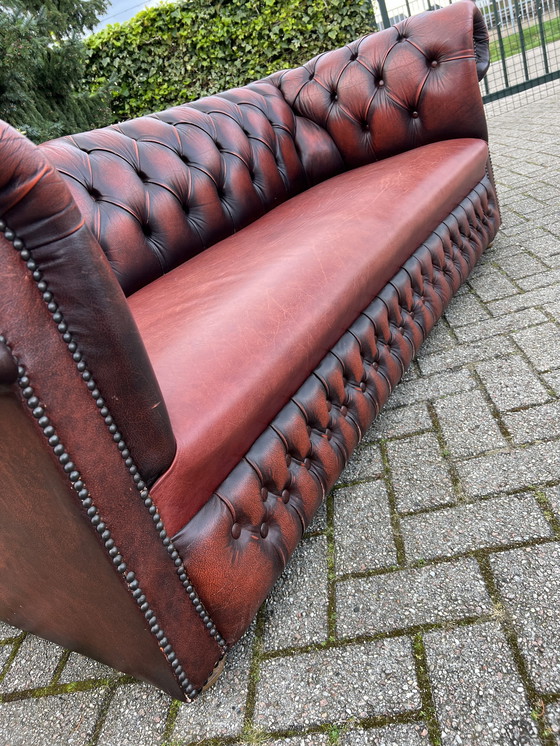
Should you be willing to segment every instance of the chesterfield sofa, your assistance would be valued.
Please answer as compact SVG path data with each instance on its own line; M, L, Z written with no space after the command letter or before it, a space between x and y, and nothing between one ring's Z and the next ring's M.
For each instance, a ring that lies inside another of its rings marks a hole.
M353 451L426 337L497 231L500 219L487 147L487 130L478 83L488 65L488 35L475 4L464 1L420 15L255 83L153 115L34 146L8 124L0 127L0 510L0 618L150 682L177 698L190 701L216 676L227 650L243 635Z

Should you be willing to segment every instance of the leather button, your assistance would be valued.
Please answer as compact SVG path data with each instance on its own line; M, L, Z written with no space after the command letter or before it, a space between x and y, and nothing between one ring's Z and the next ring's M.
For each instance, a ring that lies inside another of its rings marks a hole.
M327 400L326 403L326 407L329 412L332 410L332 402L329 400Z
M311 462L309 458L305 458L303 462L304 467L309 470L311 467Z
M382 79L381 78L378 82L378 86L381 87L383 87L385 84L384 80Z
M240 537L241 533L241 527L239 523L234 523L232 526L231 530L231 534L234 539L238 539Z
M268 497L268 491L266 487L262 487L260 491L261 497L263 501L266 501Z
M268 534L269 530L268 524L264 523L262 523L260 527L260 534L262 538L266 538Z
M348 411L347 407L343 405L340 409L340 412L342 416L346 416Z
M434 68L438 66L438 62L437 60L433 60L431 63L431 67Z
M413 111L411 115L413 119L414 118L415 119L419 117L419 113L417 111Z
M332 432L328 427L325 432L326 438L330 441L332 437Z
M286 465L289 467L292 461L292 459L290 455L288 453L286 456Z
M367 388L367 387L366 383L362 381L363 382L360 382L359 387L363 393L364 392L365 392Z
M287 504L289 502L290 498L290 492L286 489L285 488L282 492L281 497L284 504Z

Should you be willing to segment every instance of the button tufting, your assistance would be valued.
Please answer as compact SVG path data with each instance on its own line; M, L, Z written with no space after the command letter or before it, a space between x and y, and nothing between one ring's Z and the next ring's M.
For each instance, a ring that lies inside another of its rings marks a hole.
M284 504L287 504L289 502L290 498L290 492L286 489L285 488L282 492L281 497Z
M332 432L328 427L325 432L326 438L330 441L332 437Z
M363 380L362 382L360 382L359 387L363 393L364 392L365 392L367 388L367 386L365 382Z
M290 454L286 454L286 465L289 467L292 461L292 456L291 458Z
M419 113L416 111L412 111L411 116L415 119L419 117Z
M239 539L239 538L241 534L241 527L239 523L234 523L232 526L231 530L231 534L234 539Z
M303 466L307 469L309 470L311 467L311 462L309 458L305 458L303 462Z
M434 68L438 66L438 61L436 60L432 60L431 63L431 67Z
M381 78L378 82L378 86L381 87L383 87L385 85L385 81L382 79Z
M261 497L263 501L266 501L268 497L268 491L266 487L262 487L260 491Z
M262 538L266 538L268 534L269 530L268 524L267 524L263 522L260 527L260 534Z
M340 412L342 416L346 416L348 411L347 407L344 405L340 407Z
M326 407L328 412L330 412L332 409L332 402L329 400L327 400L326 403Z

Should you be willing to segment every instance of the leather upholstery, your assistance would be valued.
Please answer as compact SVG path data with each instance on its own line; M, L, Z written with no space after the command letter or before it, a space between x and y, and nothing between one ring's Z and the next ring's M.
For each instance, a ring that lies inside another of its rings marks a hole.
M484 175L488 153L484 140L464 139L436 143L339 175L306 191L273 210L258 221L216 245L131 296L129 301L163 393L178 444L176 458L168 471L156 483L151 491L169 532L174 533L196 513L333 344L429 234Z
M59 368L76 366L71 356L80 352L95 375L101 394L128 443L146 480L152 480L171 463L175 449L175 442L159 387L123 294L100 247L88 228L65 183L39 149L7 124L0 122L0 217L20 237L29 253L29 261L39 267L49 287L49 295L42 298L37 286L31 304L17 306L5 283L0 289L0 332L9 330L12 344L19 354L31 326L41 339L41 329L46 322L45 308L49 302L57 305L79 349L65 351L53 368L46 368L42 339L25 349L26 365L46 388L56 382ZM0 247L3 274L9 271L14 247L1 240ZM32 285L32 269L22 266L22 278ZM72 408L73 398L71 389L66 391L67 406Z
M151 680L173 695L196 695L229 643L238 639L281 570L321 500L424 337L497 229L499 218L490 176L484 176L486 126L476 77L488 61L481 16L470 1L415 18L260 82L145 118L34 147L12 129L0 124L0 259L0 407L17 436L18 458L1 464L6 523L0 532L12 555L23 541L42 550L21 552L21 594L29 592L37 607L0 583L0 615ZM100 633L114 624L118 640L122 639L121 611L134 633L122 654L107 649ZM88 603L99 604L100 583L108 573L109 612L87 615ZM173 431L144 344L145 339L173 410ZM198 458L202 482L199 494L185 490L185 475ZM75 596L67 622L47 618L64 604L69 588ZM85 522L84 558L76 548L78 518ZM35 573L56 598L44 601ZM82 583L85 561L97 581ZM119 283L142 327L140 336ZM155 504L146 486L164 471L154 488ZM73 543L66 561L59 539ZM182 560L167 531L176 530ZM45 488L54 500L41 512ZM0 439L8 443L10 431L0 427ZM174 429L180 438L175 461ZM242 319L245 337L236 337ZM47 576L39 565L49 559Z
M71 491L67 475L58 468L41 442L42 435L36 432L33 419L20 407L15 392L0 385L0 453L10 455L2 460L2 489L0 493L0 539L2 571L0 575L0 618L22 629L48 638L61 645L91 656L161 687L174 697L181 697L181 691L144 618L139 614L131 597L108 561L105 551L86 522Z
M488 136L477 81L477 66L485 49L481 41L473 50L473 26L484 25L474 4L469 1L411 18L383 32L372 34L333 52L324 53L300 68L273 75L263 81L143 118L46 143L40 149L64 177L86 221L105 252L124 291L129 294L251 222L282 201L339 172L442 139Z
M113 564L125 594L133 592L125 583L125 575L133 572L152 610L192 684L199 689L223 652L204 625L180 580L175 563L162 540L162 526L152 520L152 515L137 488L138 472L133 475L126 463L121 448L123 441L118 442L102 416L78 366L69 353L66 343L19 252L0 232L0 253L2 257L2 283L0 287L0 307L1 331L27 381L20 378L15 389L20 407L40 438L47 458L72 488L61 497L75 500L83 519L103 550L107 564ZM120 572L97 526L108 530L126 565ZM94 526L89 519L89 507L80 503L79 492L84 485L98 511L98 523ZM30 504L40 525L42 519L40 493L34 492ZM26 563L28 568L45 559L34 556L31 545L26 545ZM83 603L87 608L90 587L86 584L79 590ZM12 468L7 459L0 461L0 469L10 472ZM79 474L81 486L71 480L73 471ZM47 418L50 436L43 429L43 417ZM8 499L17 499L18 492L7 492ZM145 610L138 608L134 611L142 618ZM4 491L7 482L0 479L0 489Z
M225 639L233 644L244 632L290 556L325 495L329 491L352 452L410 362L417 349L498 229L499 219L494 189L490 179L486 175L426 240L335 345L220 486L210 500L174 539L190 576Z

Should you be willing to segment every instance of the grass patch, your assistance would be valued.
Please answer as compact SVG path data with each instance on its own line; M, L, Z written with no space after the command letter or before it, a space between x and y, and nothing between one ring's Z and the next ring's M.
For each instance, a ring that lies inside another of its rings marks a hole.
M523 31L523 39L526 51L541 46L541 39L538 23L529 27ZM505 56L508 57L521 53L521 42L520 35L518 32L509 35L503 38L503 43ZM560 39L560 20L556 18L543 22L543 28L546 43L551 43ZM496 39L490 43L490 61L493 62L500 60L500 52L499 41Z

